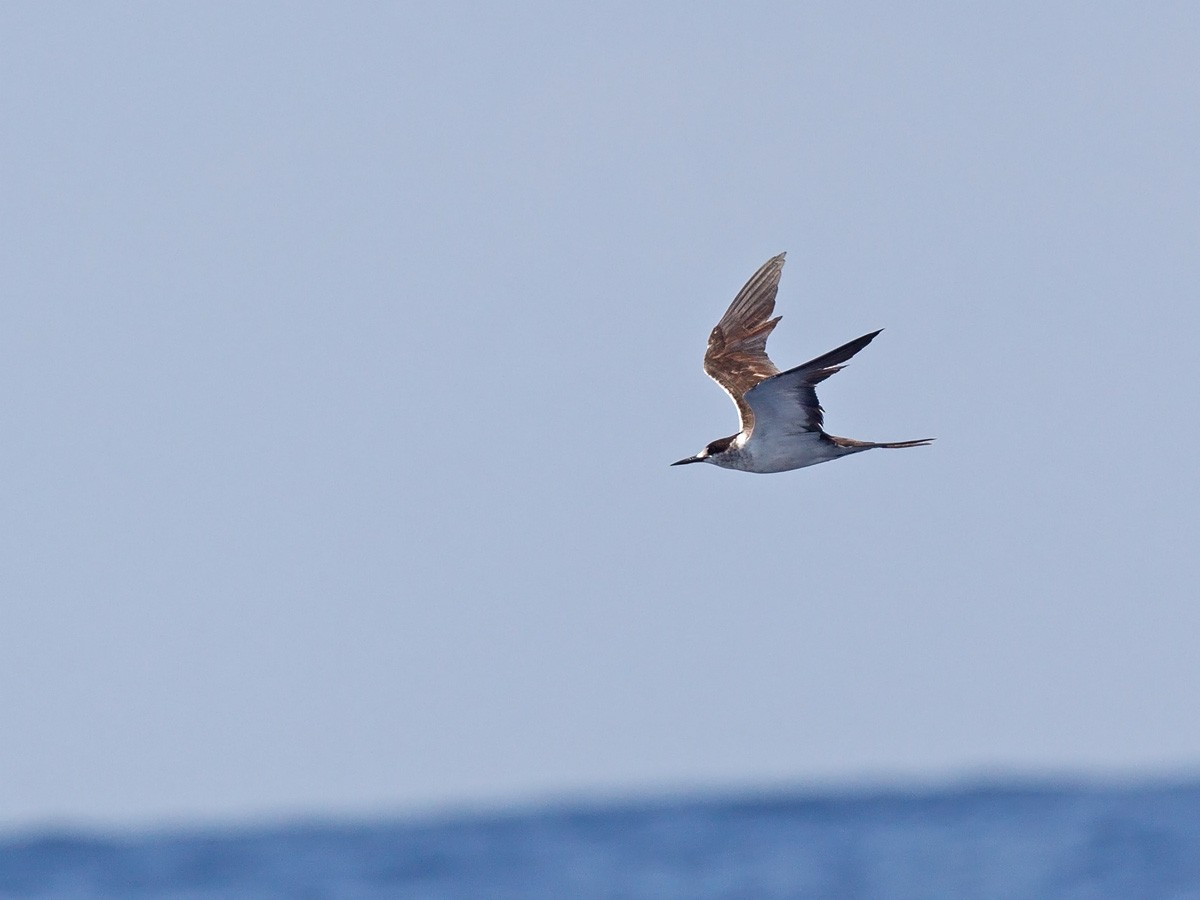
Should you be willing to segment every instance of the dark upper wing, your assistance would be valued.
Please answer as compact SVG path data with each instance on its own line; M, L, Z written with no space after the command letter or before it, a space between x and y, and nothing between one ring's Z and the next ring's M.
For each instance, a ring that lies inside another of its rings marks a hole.
M743 396L750 388L779 372L769 359L765 349L766 340L781 317L771 318L785 257L783 252L764 264L742 288L710 335L704 359L704 371L728 393L737 405L743 432L753 428L754 414Z
M821 431L823 424L823 412L816 395L815 386L841 369L842 365L873 340L881 331L877 331L858 338L801 365L760 382L747 393L744 401L759 418L760 426L755 430L761 438L768 440L774 435L768 431L791 434Z

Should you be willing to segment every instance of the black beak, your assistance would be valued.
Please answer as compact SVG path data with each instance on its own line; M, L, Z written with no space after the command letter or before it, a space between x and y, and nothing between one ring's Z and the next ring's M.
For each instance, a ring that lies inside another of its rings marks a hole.
M695 456L685 458L670 464L672 466L676 466L685 464L703 462L702 458Z

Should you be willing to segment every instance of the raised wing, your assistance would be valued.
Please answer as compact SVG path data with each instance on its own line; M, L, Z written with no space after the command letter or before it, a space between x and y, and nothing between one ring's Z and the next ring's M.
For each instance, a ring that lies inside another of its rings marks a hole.
M753 428L754 414L743 395L757 384L779 372L767 355L764 344L781 317L771 318L786 253L781 253L764 264L742 288L710 335L704 359L704 371L728 393L738 408L742 430L748 432Z
M858 338L801 365L761 381L746 393L744 400L751 410L757 424L753 436L765 442L779 436L822 431L823 412L816 395L815 386L841 369L843 364L871 342L881 331L877 331Z

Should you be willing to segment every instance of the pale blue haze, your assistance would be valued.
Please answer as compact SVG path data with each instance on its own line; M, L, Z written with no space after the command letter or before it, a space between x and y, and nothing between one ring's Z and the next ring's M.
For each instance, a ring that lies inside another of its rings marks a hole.
M697 791L950 781L979 775L1188 776L1200 763L1197 358L1200 296L1200 6L1188 3L345 4L24 3L0 6L0 595L0 828L278 820L294 815L355 816ZM774 477L667 465L737 426L732 405L699 371L706 335L744 279L776 252L788 250L772 355L792 365L880 326L888 330L821 390L830 431L863 439L940 438L931 449L878 452Z

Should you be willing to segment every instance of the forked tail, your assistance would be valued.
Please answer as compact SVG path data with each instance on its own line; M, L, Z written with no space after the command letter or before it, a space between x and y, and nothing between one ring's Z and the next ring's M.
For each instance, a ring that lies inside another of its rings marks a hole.
M935 438L928 438L926 439L921 439L897 442L872 442L870 446L881 448L904 448L922 446L928 446Z
M926 446L936 439L934 438L921 439L897 442L880 442L862 441L830 435L828 437L836 444L843 447L862 450L876 448L884 448L893 449Z

